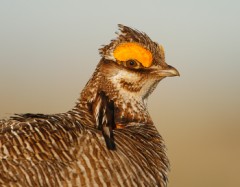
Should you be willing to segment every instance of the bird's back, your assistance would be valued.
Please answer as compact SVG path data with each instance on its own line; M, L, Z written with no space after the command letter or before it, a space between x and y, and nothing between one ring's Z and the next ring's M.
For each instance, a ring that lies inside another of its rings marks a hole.
M1 121L0 126L0 186L164 186L167 179L165 171L168 166L168 161L164 152L164 146L161 137L152 125L132 125L127 126L123 129L114 129L114 135L116 146L116 150L108 150L101 131L93 127L82 125L80 120L75 116L67 113L54 115L27 114L14 117L7 121Z

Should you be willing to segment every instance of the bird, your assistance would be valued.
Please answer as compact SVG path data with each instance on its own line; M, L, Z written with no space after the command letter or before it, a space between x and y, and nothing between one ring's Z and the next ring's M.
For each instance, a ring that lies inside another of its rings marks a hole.
M155 186L166 187L168 183L168 176L170 164L166 152L166 147L163 139L152 120L147 108L147 99L162 79L180 75L177 69L167 64L165 58L165 54L163 46L151 40L147 34L131 27L119 24L116 38L111 40L109 44L101 46L99 50L100 60L93 74L83 89L74 107L65 113L49 114L32 113L16 114L6 119L0 120L0 186L71 186L75 187L82 186Z

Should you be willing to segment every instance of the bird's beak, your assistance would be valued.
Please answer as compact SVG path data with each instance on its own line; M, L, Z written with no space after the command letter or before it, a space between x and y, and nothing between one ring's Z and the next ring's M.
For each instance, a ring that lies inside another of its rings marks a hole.
M176 69L173 67L169 65L165 68L160 70L158 70L158 75L162 77L167 77L180 76L180 74L177 69Z

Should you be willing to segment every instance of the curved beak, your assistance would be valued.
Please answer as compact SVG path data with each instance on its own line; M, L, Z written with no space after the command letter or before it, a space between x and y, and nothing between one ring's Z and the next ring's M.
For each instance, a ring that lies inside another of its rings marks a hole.
M162 77L167 77L180 76L180 74L177 69L169 65L164 69L162 69L158 71L158 75Z

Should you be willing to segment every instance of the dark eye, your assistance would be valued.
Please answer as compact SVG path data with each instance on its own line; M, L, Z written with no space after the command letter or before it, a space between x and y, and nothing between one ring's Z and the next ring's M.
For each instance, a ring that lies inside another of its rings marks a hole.
M137 67L137 65L138 65L136 61L132 60L129 60L126 62L126 66L132 68Z

